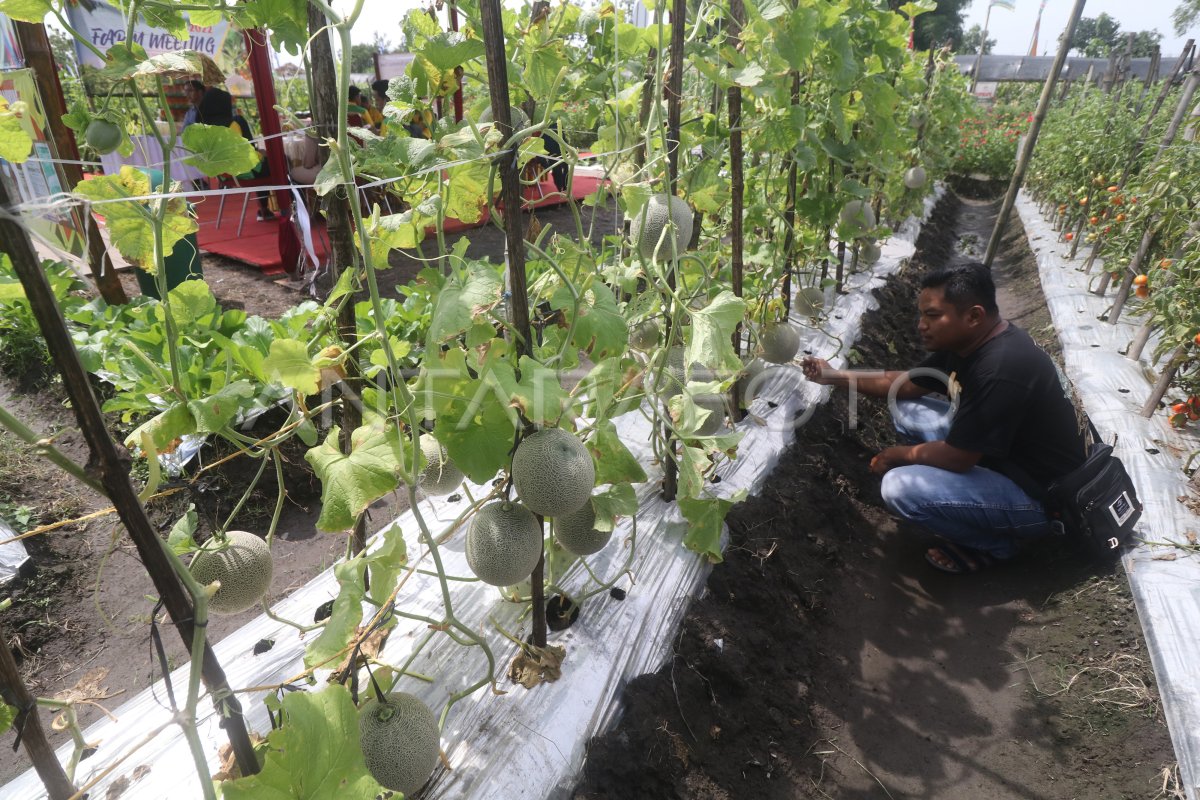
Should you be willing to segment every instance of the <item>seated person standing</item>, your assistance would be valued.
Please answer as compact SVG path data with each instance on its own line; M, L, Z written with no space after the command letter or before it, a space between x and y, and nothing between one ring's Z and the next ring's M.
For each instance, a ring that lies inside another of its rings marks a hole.
M991 274L978 262L934 272L923 279L918 300L920 337L931 355L911 371L835 371L823 359L805 358L801 366L808 380L824 385L851 386L868 396L889 397L892 414L903 445L886 448L871 460L872 471L883 476L881 493L891 512L933 531L943 541L926 552L926 561L939 570L956 573L973 572L1016 555L1024 544L1053 532L1041 502L1046 485L1083 464L1086 448L1072 403L1068 399L1053 361L1024 331L1000 317ZM949 402L927 396L934 391L947 393Z
M237 131L246 139L252 141L253 135L249 123L241 114L235 113L231 96L227 91L213 88L207 91L201 100L198 111L199 122L209 125L229 127ZM269 177L269 169L265 155L260 149L258 164L250 171L234 177L241 179L252 179ZM274 219L275 215L270 209L269 200L269 192L257 192L258 208L257 220L262 221Z

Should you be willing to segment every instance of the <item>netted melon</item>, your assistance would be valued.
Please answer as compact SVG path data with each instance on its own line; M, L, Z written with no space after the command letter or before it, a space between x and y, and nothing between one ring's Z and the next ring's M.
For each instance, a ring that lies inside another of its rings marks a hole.
M612 536L612 531L599 531L595 529L595 510L590 500L576 511L556 519L554 523L555 536L564 549L575 556L587 556L597 553L606 546Z
M874 212L868 203L862 200L853 200L845 204L839 215L840 226L854 236L859 236L876 227L876 218Z
M472 573L485 584L504 587L517 584L529 577L540 558L542 550L542 533L536 517L528 508L518 503L494 502L480 509L473 518L467 534L465 555Z
M927 177L926 170L920 166L915 166L906 171L903 180L905 186L910 189L918 189L924 186L927 181Z
M804 287L798 291L795 297L795 308L798 313L810 318L815 318L819 316L824 306L824 291L819 287Z
M786 321L768 325L759 332L759 344L763 360L775 364L786 364L792 361L799 349L800 343L799 332Z
M440 733L436 718L431 709L413 695L401 692L387 694L384 702L374 698L367 702L359 712L360 742L367 770L378 783L388 789L410 796L428 781L438 763L440 750Z
M595 471L591 455L578 437L568 431L558 428L547 428L526 437L519 444L513 457L511 473L514 487L523 504L536 514L551 517L556 517L575 511L587 502L595 482Z
M270 586L273 570L270 548L263 539L250 532L233 530L226 533L226 546L220 549L202 550L195 555L189 568L192 575L203 587L219 580L221 585L209 601L209 612L216 614L235 614L257 605ZM217 548L217 542L213 540L208 543L209 547Z
M662 400L668 400L680 394L686 384L685 355L685 350L682 345L672 346L668 351L666 363L658 376L655 389Z
M646 319L634 326L630 332L629 339L630 348L644 352L651 350L658 342L661 335L661 327L656 319Z
M444 446L431 434L421 434L419 442L425 464L418 477L418 484L427 496L443 496L455 491L462 483L464 475L451 461Z
M724 396L719 394L701 394L693 397L693 401L698 409L709 412L707 417L700 424L694 435L699 436L713 436L719 433L724 427L726 411L726 400Z
M740 379L738 383L741 406L746 407L752 404L757 395L767 383L768 379L766 374L770 366L762 358L754 357L746 362Z
M515 106L510 106L510 119L514 132L529 127L530 122L528 117L523 110ZM478 122L479 125L490 124L493 122L493 112L490 105L481 112Z
M672 247L668 232L669 222L674 221L675 231L675 252L682 255L691 240L693 217L692 212L686 201L676 195L656 194L650 197L644 207L638 210L630 219L630 241L644 259L651 260L657 256L658 261L670 260L672 253Z
M873 265L879 261L882 253L879 245L873 241L867 240L860 245L859 254L859 263L865 266L869 266Z

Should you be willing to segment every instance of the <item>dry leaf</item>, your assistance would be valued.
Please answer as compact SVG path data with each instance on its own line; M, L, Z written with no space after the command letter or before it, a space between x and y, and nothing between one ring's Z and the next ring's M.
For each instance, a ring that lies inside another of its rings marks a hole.
M74 686L57 694L54 699L64 702L76 702L102 700L110 698L115 695L102 686L103 682L107 676L109 671L107 668L101 667L93 670L84 675Z
M1153 560L1162 561L1175 561L1177 557L1177 554L1173 552L1164 553L1153 556Z
M377 629L366 638L358 649L359 655L357 665L363 665L370 659L377 657L380 653L390 631L391 627L382 627ZM349 666L349 654L331 677L345 673ZM360 626L356 629L355 640L362 635L364 628Z
M530 689L543 682L554 682L561 676L561 665L565 655L565 648L551 645L544 649L530 646L515 657L508 672L509 679Z

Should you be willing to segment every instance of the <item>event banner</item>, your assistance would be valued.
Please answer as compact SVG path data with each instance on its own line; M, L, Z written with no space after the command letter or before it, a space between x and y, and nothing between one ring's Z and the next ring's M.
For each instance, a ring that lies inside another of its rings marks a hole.
M37 240L66 254L82 257L85 251L85 241L81 233L85 229L78 208L68 205L49 207L48 200L64 191L64 178L47 124L47 118L33 71L29 69L0 71L0 93L10 104L20 101L25 103L27 112L21 119L22 126L33 139L33 149L29 159L18 165L0 158L0 180L4 180L8 192L23 205L47 204L45 210L23 213L24 220Z
M189 25L187 39L180 39L163 29L151 27L140 18L133 31L133 40L145 48L149 56L184 50L193 50L209 56L223 68L221 53L229 28L229 23L224 21L212 26ZM102 52L126 39L126 23L121 11L102 0L89 0L68 5L70 24ZM87 47L77 43L76 49L80 64L100 68L104 66L103 60Z
M20 68L24 65L22 53L10 18L0 13L0 70Z

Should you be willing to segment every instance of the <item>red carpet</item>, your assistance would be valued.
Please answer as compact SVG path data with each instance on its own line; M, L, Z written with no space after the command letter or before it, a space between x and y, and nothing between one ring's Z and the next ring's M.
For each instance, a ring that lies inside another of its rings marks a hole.
M199 223L198 243L201 249L255 266L268 275L284 273L279 248L279 219L261 222L256 221L257 203L252 194L247 204L245 220L240 237L237 233L239 216L242 209L242 195L232 195L226 200L219 227L217 221L219 197L195 198L195 206ZM546 180L538 187L528 187L525 192L525 208L544 208L566 203L564 196L556 191L552 181ZM577 175L572 186L574 198L579 200L596 191L601 179ZM477 224L466 224L454 219L448 219L445 224L445 233L452 234L483 226L490 220L486 208L483 217ZM313 237L318 256L324 258L326 240L323 221L316 221L313 227Z

